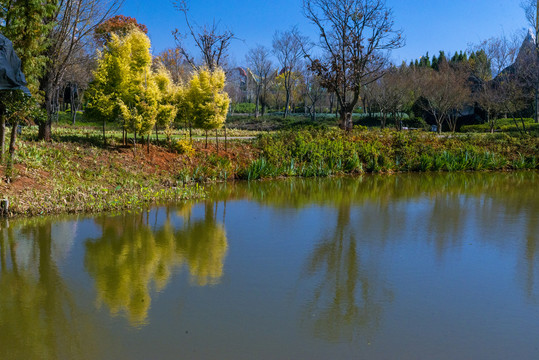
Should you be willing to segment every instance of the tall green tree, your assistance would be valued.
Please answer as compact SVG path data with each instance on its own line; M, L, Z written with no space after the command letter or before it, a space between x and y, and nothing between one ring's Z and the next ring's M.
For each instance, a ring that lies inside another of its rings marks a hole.
M34 98L29 99L19 91L2 94L0 98L0 146L3 155L5 147L5 137L6 117L10 117L12 122L12 129L16 129L18 122L29 115L37 100L39 93L39 80L45 69L48 60L44 53L50 44L48 38L50 32L54 25L47 20L52 15L57 7L57 1L51 0L30 0L20 1L0 0L0 32L12 41L14 49L21 61L21 68L28 83L28 87ZM10 146L10 152L12 156L15 148L16 131L12 131Z
M54 0L26 0L22 1L0 0L0 32L13 42L14 48L21 61L22 70L26 77L30 91L33 95L37 95L39 87L39 79L42 74L47 63L47 58L44 54L50 44L48 40L49 33L53 29L54 24L48 21L55 11L58 2Z

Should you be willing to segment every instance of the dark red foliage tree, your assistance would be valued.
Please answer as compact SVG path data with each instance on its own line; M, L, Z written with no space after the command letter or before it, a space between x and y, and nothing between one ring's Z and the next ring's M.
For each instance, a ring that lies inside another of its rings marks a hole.
M130 30L136 27L138 28L146 34L148 31L147 27L143 24L138 23L136 19L134 18L122 15L118 15L108 19L98 26L95 30L94 37L98 44L102 46L111 39L111 34L115 33L120 36L127 34Z

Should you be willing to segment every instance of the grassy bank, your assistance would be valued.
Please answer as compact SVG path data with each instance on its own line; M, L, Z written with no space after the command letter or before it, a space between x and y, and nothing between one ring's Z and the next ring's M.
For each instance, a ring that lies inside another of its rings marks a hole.
M311 128L261 134L256 139L229 141L226 152L221 140L218 153L212 141L206 150L204 140L194 141L193 150L181 154L176 147L162 142L158 145L150 145L150 151L140 145L135 156L132 146L121 146L117 141L104 148L98 135L82 130L71 129L68 135L55 128L56 141L51 143L36 142L31 129L25 129L10 173L3 165L0 195L10 201L12 215L29 215L74 212L91 212L135 208L154 203L201 197L206 194L201 183L242 179L249 180L287 176L299 176L306 177L357 174L367 172L382 173L405 172L539 169L539 138L527 135L489 134L475 134L442 136L420 131L401 132L357 129L347 134L337 129ZM11 184L5 181L7 175L12 179Z
M34 215L58 213L92 212L139 208L147 204L196 198L205 196L204 188L198 185L188 186L178 183L174 175L177 171L169 153L152 146L150 155L134 157L132 150L127 148L113 148L105 149L86 144L69 143L52 143L20 142L13 169L6 174L6 166L2 167L3 181L0 185L0 194L10 201L10 215ZM7 184L5 175L10 175L11 182Z
M539 164L539 138L527 135L513 136L505 134L485 135L453 135L441 136L431 133L415 131L405 132L383 131L354 131L348 134L337 130L313 130L309 131L293 131L259 137L257 145L261 153L260 159L252 163L245 176L250 179L279 176L322 176L371 172L383 173L404 172L490 170L506 170L537 169Z

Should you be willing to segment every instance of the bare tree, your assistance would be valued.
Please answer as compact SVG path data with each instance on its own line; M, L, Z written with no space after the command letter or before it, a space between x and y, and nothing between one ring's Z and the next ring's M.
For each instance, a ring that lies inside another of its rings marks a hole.
M387 101L387 108L392 117L397 130L402 130L402 121L405 111L409 110L417 99L417 85L413 77L413 72L405 66L399 68L393 67L386 73L382 79L386 87Z
M303 56L304 51L304 47L307 43L307 39L299 34L296 28L291 29L291 30L283 32L275 32L273 39L273 53L277 58L281 67L282 67L281 72L284 77L284 86L286 95L284 117L288 116L291 97L291 93L293 74L297 69Z
M259 107L261 95L265 94L269 78L272 72L272 64L269 50L263 46L259 45L249 50L246 56L246 60L249 67L250 74L254 81L255 85L255 98L256 103L255 112L255 117L258 118L259 114Z
M186 38L190 37L194 41L195 45L199 50L202 57L202 65L206 67L211 71L215 70L218 67L224 67L227 55L227 51L231 42L235 37L233 32L229 30L220 31L218 24L214 19L211 25L196 26L190 23L188 15L189 8L186 0L175 0L173 3L176 9L184 15L185 21L187 28L187 32L180 32L177 28L173 33L177 47L188 63L194 68L198 68L195 58L190 52L185 42Z
M521 6L524 10L529 24L535 31L535 37L534 35L535 45L534 62L539 64L539 44L537 40L539 36L539 0L522 0ZM539 77L538 77L534 87L535 94L534 103L535 110L534 113L535 122L539 124Z
M387 81L383 77L363 87L363 96L364 100L369 99L372 104L375 105L379 113L380 125L383 130L386 127L389 110L389 101Z
M504 34L502 36L490 38L481 42L480 44L474 47L478 51L483 50L491 63L491 69L493 77L495 77L501 73L505 69L514 63L517 57L522 40L519 36L515 34L509 37Z
M185 62L179 48L170 48L161 52L156 60L159 62L168 70L171 75L173 82L177 84L187 81L189 71L185 68L190 66L185 63Z
M535 0L522 0L520 4L521 8L524 10L526 18L530 26L535 29L536 39L539 35L539 1Z
M307 69L304 71L305 91L305 106L308 111L312 121L316 121L316 105L322 98L326 94L326 90L321 86L320 80L317 75ZM310 103L309 105L307 102L307 97Z
M394 22L391 10L387 8L384 0L303 0L303 10L306 17L318 28L320 36L319 46L323 52L323 56L317 58L309 57L311 64L311 69L317 73L322 81L323 86L331 92L335 92L340 109L340 126L349 131L352 127L352 112L359 100L361 87L375 80L384 73L380 71L386 67L387 51L401 47L404 43L401 31L394 29Z
M95 28L118 10L124 0L61 0L56 12L49 21L55 25L49 36L50 46L47 51L48 63L40 85L45 94L45 106L47 113L47 120L39 124L38 139L51 140L51 128L53 116L57 110L57 97L66 74L84 58L79 56L81 52L88 51L91 47L92 36Z
M74 126L75 124L77 113L83 101L84 93L93 77L92 71L95 68L96 58L84 50L82 49L74 54L74 60L64 76L60 89L65 89L63 95L64 99L64 103L70 103L72 123Z
M501 87L499 81L483 82L480 88L474 94L474 99L481 108L485 111L488 123L490 128L490 132L493 133L496 127L497 119L499 114L504 110L503 103L504 99Z
M429 68L418 69L421 73L420 87L422 100L421 98L419 102L423 109L432 115L436 121L438 134L442 132L443 123L447 122L452 132L456 130L456 122L470 95L470 90L466 83L467 79L467 74L446 64L441 64L438 72Z
M517 73L507 74L499 84L499 90L501 98L501 103L505 110L512 118L515 125L520 132L525 132L526 130L522 114L523 110L527 108L530 101L532 93L526 90L521 78L519 77ZM516 119L520 118L522 126L522 129L520 129Z

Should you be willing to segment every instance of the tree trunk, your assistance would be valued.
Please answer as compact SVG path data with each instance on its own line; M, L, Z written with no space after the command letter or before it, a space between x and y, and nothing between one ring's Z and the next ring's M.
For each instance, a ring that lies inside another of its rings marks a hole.
M147 153L149 156L150 152L150 134L148 133L147 137L146 141L147 139Z
M135 129L134 134L134 155L136 158L136 152L137 134Z
M1 150L0 155L0 161L3 161L3 157L5 152L5 139L6 125L6 121L4 116L2 115L0 115L0 146Z
M284 113L284 118L286 118L289 112L290 97L290 93L289 89L286 89L286 97Z
M534 117L535 123L539 123L539 90L536 86L535 93L535 108ZM538 20L539 22L539 19Z
M206 134L205 143L205 147L207 150L208 146L208 132L209 131L205 130L205 136Z
M227 152L227 131L226 122L224 125L225 144L225 152Z
M256 97L255 114L255 118L258 119L259 115L259 102L260 94L260 86L257 86Z
M125 128L125 118L123 121L122 133L123 141L123 145L126 146L127 146L127 132Z
M218 135L218 131L216 128L215 132L216 130L216 152L218 155L219 150L219 146Z
M78 103L76 107L75 104L76 99L75 101L74 91L70 91L70 99L71 103L70 103L72 119L72 125L75 125L77 112L78 108ZM72 88L71 90L73 90Z
M156 142L159 143L158 132L158 127L156 123L155 127L156 137Z
M263 100L261 102L262 107L261 114L263 116L265 115L266 107L267 92L266 85L264 85L263 96Z
M342 129L346 131L351 131L353 127L352 117L352 113L341 107L340 116L340 124L339 124L341 128Z
M103 120L103 129L102 127L103 135L103 142L105 148L107 146L106 135L106 121L104 117Z
M524 134L525 133L527 132L527 131L524 120L523 119L522 114L520 118L522 125Z
M16 138L19 122L20 121L14 121L12 125L11 135L10 140L9 153L12 159L13 159L14 154L15 150L15 146Z
M38 140L51 141L51 133L52 121L54 113L53 104L53 100L51 97L53 91L50 89L45 89L45 103L47 115L47 118L45 122L40 122L38 128Z

